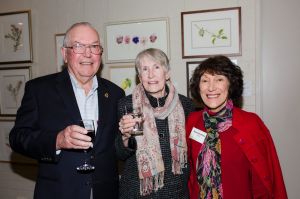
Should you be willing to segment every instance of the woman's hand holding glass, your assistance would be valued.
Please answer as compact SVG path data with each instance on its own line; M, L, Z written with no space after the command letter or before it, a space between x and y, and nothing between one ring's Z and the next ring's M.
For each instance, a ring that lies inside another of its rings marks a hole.
M123 115L123 116L120 120L119 125L119 129L122 135L122 139L125 147L128 147L128 140L131 136L131 133L136 123L137 118L133 118L131 114L125 114L127 115Z
M135 117L133 113L128 113L124 115L123 116L120 120L119 125L119 129L122 134L122 136L123 142L125 147L128 147L128 139L132 136L136 136L137 134L135 134L137 125L141 126L142 128L143 118L141 114L140 117ZM141 131L142 129L138 130ZM143 133L138 134L140 135Z

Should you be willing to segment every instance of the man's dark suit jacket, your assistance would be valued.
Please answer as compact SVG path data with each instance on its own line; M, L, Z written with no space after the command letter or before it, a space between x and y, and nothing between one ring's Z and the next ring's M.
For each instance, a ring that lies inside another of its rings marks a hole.
M69 125L76 124L81 118L68 71L66 69L60 73L44 76L27 82L23 99L17 114L15 125L10 134L10 144L13 150L22 154L33 158L39 160L38 175L34 195L34 199L89 199L91 187L93 188L93 196L97 199L110 199L118 197L118 177L114 143L115 137L118 131L117 104L118 100L124 96L124 91L114 84L102 78L98 77L98 92L99 114L98 127L94 147L87 155L80 150L62 150L58 156L56 153L56 139L58 132L62 130ZM82 164L87 156L96 167L95 171L87 174L80 173L76 171L76 167Z

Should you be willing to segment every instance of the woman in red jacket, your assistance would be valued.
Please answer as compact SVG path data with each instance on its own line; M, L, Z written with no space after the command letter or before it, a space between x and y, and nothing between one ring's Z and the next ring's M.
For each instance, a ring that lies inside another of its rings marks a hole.
M190 83L192 97L204 105L204 109L200 111L192 113L188 118L186 127L188 150L188 155L191 167L191 171L189 181L189 188L191 199L197 199L201 198L206 199L238 199L267 198L286 199L287 195L276 150L269 131L262 121L256 114L244 111L238 108L241 104L243 88L243 75L240 67L234 64L226 56L218 56L205 59L195 70Z

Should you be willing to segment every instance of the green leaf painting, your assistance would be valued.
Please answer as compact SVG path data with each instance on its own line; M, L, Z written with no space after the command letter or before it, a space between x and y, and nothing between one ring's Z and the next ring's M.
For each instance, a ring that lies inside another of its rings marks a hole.
M127 90L126 89L131 87L132 83L132 80L129 78L125 78L121 83L121 87L123 90Z
M211 41L212 44L214 45L217 40L226 40L229 38L225 35L223 27L222 29L221 27L216 33L208 31L207 29L204 29L204 27L199 27L196 23L195 26L198 30L198 34L200 37L204 37L205 35L205 33L209 35L210 35Z

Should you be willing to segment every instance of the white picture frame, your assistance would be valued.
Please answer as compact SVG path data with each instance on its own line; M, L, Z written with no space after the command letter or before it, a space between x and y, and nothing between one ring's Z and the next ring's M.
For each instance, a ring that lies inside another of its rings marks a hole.
M139 52L145 49L150 48L157 48L165 52L168 57L169 55L169 23L168 18L157 18L153 19L148 19L144 20L132 21L117 22L107 23L105 27L106 32L105 37L105 42L106 50L105 54L107 63L126 62L133 62Z
M0 13L0 64L24 63L32 62L33 57L32 52L31 15L31 10L26 10L24 11L18 11L14 12Z
M110 81L111 81L120 87L125 91L126 96L130 94L132 94L132 92L136 86L139 82L139 80L136 73L135 68L133 65L129 65L123 66L125 65L121 66L110 66L109 71Z
M65 64L61 53L61 47L63 47L63 41L65 34L66 33L57 33L59 34L55 34L55 52L56 60L57 72L61 72Z
M23 66L25 67L5 68L0 68L0 116L15 116L17 111L17 110L21 104L21 100L22 100L24 94L25 84L31 77L31 67L29 66Z
M212 55L238 56L242 55L241 12L241 7L232 7L230 8L225 8L208 10L190 11L181 13L181 21L182 43L182 58L199 58L208 57Z
M9 139L9 134L14 125L14 120L9 120L0 120L0 162L5 163L12 163L31 164L36 164L36 160L31 159L13 151L10 146Z

